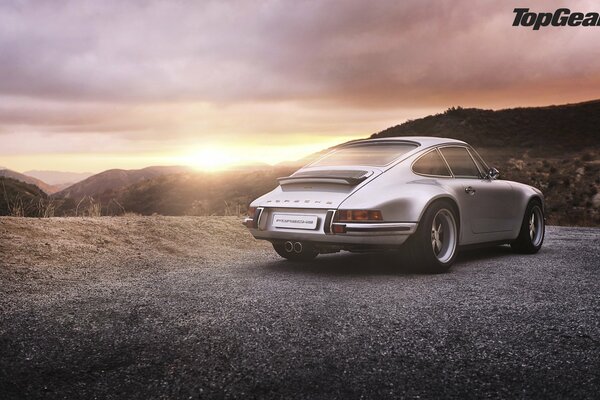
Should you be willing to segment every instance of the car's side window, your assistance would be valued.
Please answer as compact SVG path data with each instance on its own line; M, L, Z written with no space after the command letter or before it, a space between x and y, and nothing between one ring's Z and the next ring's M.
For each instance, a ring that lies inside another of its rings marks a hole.
M444 176L451 177L451 174L446 164L439 154L435 149L422 156L413 164L412 168L414 172L418 174L440 176Z
M466 148L462 147L444 147L440 149L443 156L447 162L455 177L460 178L481 178L480 172Z

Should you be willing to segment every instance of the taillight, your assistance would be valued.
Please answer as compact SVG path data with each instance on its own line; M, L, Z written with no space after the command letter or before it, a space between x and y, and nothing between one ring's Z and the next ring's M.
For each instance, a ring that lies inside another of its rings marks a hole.
M338 222L376 222L383 221L382 215L381 211L377 210L338 210L333 221Z
M249 207L247 213L248 217L253 218L255 214L256 210L256 207Z
M342 224L333 224L332 227L332 232L336 234L339 234L346 233L346 226Z

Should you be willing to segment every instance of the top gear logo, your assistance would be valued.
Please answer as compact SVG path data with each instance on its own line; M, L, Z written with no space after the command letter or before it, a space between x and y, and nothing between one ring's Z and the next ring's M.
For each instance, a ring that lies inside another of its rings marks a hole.
M542 13L530 12L528 8L516 8L512 11L516 14L512 25L517 26L532 27L533 30L538 30L542 27L553 26L553 27L566 26L574 27L581 26L585 27L594 26L599 26L600 18L599 14L595 12L590 12L585 14L581 12L572 12L567 8L561 8L552 13L548 12Z

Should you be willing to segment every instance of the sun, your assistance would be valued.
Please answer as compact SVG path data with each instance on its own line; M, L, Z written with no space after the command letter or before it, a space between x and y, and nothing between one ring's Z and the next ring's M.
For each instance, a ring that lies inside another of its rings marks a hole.
M255 142L221 143L215 143L195 144L181 150L179 154L173 155L172 162L182 165L186 165L201 171L211 172L216 171L262 165L275 165L282 162L299 160L305 157L330 147L357 138L355 137L336 137L322 139L324 138L307 137L305 143L274 144L260 144Z
M203 147L189 154L184 157L184 163L196 169L204 171L218 171L227 169L239 162L232 154L225 149L211 146L212 147Z

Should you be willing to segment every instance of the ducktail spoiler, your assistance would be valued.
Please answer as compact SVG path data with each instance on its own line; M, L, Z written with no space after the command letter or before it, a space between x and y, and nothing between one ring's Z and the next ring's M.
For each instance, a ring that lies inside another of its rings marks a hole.
M299 172L291 176L277 178L280 185L284 186L284 185L308 183L327 183L349 185L354 186L362 182L370 176L373 172L358 170L320 170L316 171Z

